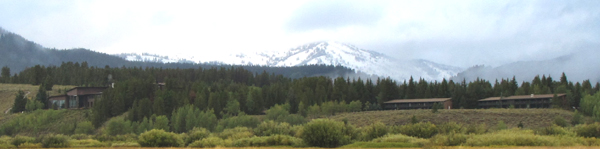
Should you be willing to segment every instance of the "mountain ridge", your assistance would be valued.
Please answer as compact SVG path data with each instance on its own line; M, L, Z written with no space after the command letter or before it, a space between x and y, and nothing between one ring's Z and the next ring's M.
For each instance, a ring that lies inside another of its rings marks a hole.
M174 62L164 61L158 61L158 59L150 59L145 62L135 61L129 61L120 56L103 53L81 48L59 50L46 48L32 41L30 41L17 34L12 33L0 28L0 67L9 67L12 75L22 71L29 67L33 67L39 65L48 67L55 66L60 66L64 63L81 63L86 62L88 67L104 68L108 66L113 68L118 67L137 67L141 68L148 67L156 67L168 69L191 69L209 69L219 67L231 68L240 67L255 73L261 73L265 72L269 74L283 75L285 77L294 78L309 77L313 76L344 77L351 75L370 77L369 76L345 67L341 67L321 65L317 65L294 67L274 67L252 66L239 66L226 64L215 62L193 63L181 63L186 61L176 57L162 57L157 55L145 54L146 58L153 56L163 58L169 58Z
M407 80L411 77L420 77L427 80L440 80L451 77L462 71L463 68L436 63L428 60L421 59L403 60L396 59L386 55L373 51L358 48L352 45L331 41L321 41L298 46L287 51L270 53L260 52L252 54L241 54L235 55L237 60L228 63L239 64L257 64L271 66L295 66L313 64L340 65L373 75L389 77L399 81Z
M593 50L580 50L570 54L544 60L536 61L518 61L494 67L479 65L469 68L453 77L451 78L454 80L461 80L472 81L478 78L483 79L490 80L516 77L517 81L521 82L524 81L530 81L537 75L542 75L556 77L560 77L563 72L568 76L569 80L573 80L579 82L589 79L592 82L596 82L600 81L600 68L596 65L600 63L600 59L595 58L600 55L600 51Z

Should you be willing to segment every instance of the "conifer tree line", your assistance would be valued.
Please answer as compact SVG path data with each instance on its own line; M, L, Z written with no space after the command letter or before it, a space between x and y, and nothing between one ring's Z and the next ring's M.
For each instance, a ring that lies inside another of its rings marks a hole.
M141 68L137 67L103 68L89 67L84 63L64 63L58 67L34 66L12 76L6 75L3 68L1 79L5 84L9 80L13 83L23 83L51 85L108 86L114 85L103 92L102 99L94 104L92 121L96 127L110 118L129 111L129 119L133 121L142 121L150 117L163 115L171 119L176 109L188 105L192 105L200 111L210 111L220 118L242 114L263 114L265 110L276 105L289 105L286 111L292 114L300 114L304 116L320 106L328 106L332 103L357 107L352 109L365 110L379 110L384 102L394 99L439 98L452 98L453 107L460 108L477 108L478 100L489 97L496 96L526 95L533 94L567 94L568 104L555 103L555 107L560 108L571 109L580 105L580 100L584 97L598 92L600 86L597 82L594 86L589 80L581 82L572 82L567 80L567 76L563 73L558 81L549 76L537 76L530 82L517 82L514 77L491 82L487 80L478 79L472 82L447 80L438 81L416 80L412 78L401 82L388 78L368 79L332 78L320 76L316 77L289 78L264 71L260 73L255 73L240 67L221 67L186 69ZM158 89L158 83L166 83L162 89Z

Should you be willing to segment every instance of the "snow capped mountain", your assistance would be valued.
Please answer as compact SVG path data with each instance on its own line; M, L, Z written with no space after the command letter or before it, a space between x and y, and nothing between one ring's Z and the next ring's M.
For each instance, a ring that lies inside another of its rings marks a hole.
M371 75L375 75L385 77L389 76L390 78L398 80L407 80L412 76L416 78L422 78L428 80L440 80L454 76L463 70L462 68L439 64L429 61L420 59L416 60L400 60L392 58L376 52L357 48L351 45L334 42L318 42L300 46L284 52L266 53L260 53L240 54L234 55L233 61L225 61L224 63L244 65L252 64L253 65L282 66L295 66L315 64L338 65L344 66Z
M164 63L196 63L187 58L174 57L155 55L157 54L141 53L120 53L122 54L118 54L114 55L117 56L129 61L151 62Z
M463 70L462 68L440 64L422 59L412 60L400 60L372 51L361 49L351 45L331 41L327 42L317 42L304 45L281 52L262 52L233 54L225 56L219 56L219 61L224 64L245 65L258 65L276 67L286 67L317 64L332 65L338 65L346 67L371 75L382 77L389 77L399 81L408 80L412 75L415 79L422 78L428 80L441 80L444 78L449 78L454 76ZM116 55L130 61L161 62L165 63L170 62L176 62L197 63L208 62L197 58L191 57L186 58L182 57L174 57L162 56L145 53L140 54L130 53Z

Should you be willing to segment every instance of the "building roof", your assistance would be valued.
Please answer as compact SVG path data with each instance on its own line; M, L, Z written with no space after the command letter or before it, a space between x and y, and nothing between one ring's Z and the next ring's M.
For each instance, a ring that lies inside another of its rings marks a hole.
M66 91L67 92L71 91L75 89L105 89L109 87L75 87Z
M533 94L529 95L520 95L505 97L491 97L479 100L480 101L488 101L505 100L514 100L531 99L549 98L553 98L554 96L554 94L540 94L538 95ZM557 94L558 97L564 96L567 94Z
M442 102L452 99L450 98L430 98L426 99L399 99L391 100L383 103L414 103L431 102Z
M48 97L49 100L52 100L56 98L62 97L66 97L68 95L64 94L62 95L57 95Z

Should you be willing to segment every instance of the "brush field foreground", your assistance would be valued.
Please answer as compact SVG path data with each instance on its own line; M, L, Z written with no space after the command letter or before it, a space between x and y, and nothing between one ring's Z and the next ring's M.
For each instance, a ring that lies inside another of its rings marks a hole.
M583 147L430 147L433 149L596 149L599 147L585 147L581 146ZM213 149L278 149L282 148L289 149L330 149L328 148L302 148L282 147L247 147L231 148L221 147L217 147ZM119 149L140 149L143 147L119 147ZM179 147L170 147L159 148L160 147L154 149L174 149ZM104 149L113 148L111 147L108 147L104 148L84 148L87 149ZM404 149L421 149L419 148L401 148ZM343 148L346 149L355 149L353 148ZM358 149L367 149L365 148L355 148Z
M432 113L432 111L427 109L420 110L391 110L377 111L355 112L341 113L328 117L328 118L340 121L345 120L359 127L366 126L378 121L388 125L400 125L409 124L413 115L417 118L419 122L430 122L437 125L449 122L453 122L470 125L471 124L486 124L490 126L496 125L500 121L504 121L509 128L515 128L521 121L524 125L524 128L529 129L541 128L545 127L552 126L553 122L556 117L562 117L567 120L570 120L573 116L573 112L559 109L459 109L441 110L437 113Z

